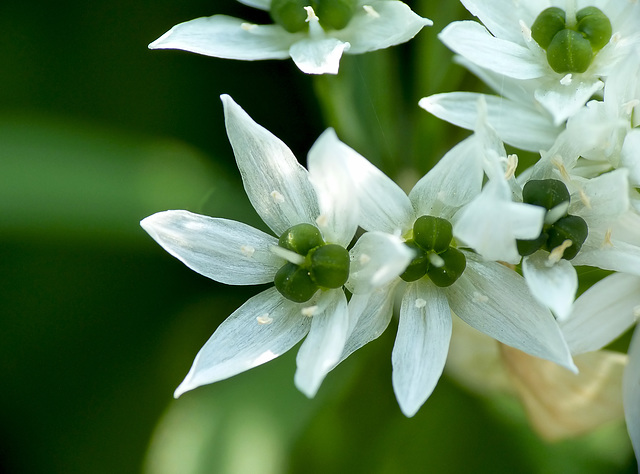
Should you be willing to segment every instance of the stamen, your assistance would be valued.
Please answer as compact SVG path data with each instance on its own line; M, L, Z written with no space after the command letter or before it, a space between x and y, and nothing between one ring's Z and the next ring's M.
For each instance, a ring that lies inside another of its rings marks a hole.
M319 19L315 13L313 7L309 6L305 6L304 9L305 9L307 13L307 17L306 22L319 21Z
M282 204L285 200L284 196L279 192L277 190L273 190L270 194L273 200L276 204Z
M571 84L572 82L572 73L569 73L563 77L560 81L560 84L564 86L567 86Z
M255 248L249 245L242 245L240 248L241 253L245 256L249 258L253 256L255 252Z
M417 298L414 303L415 307L419 309L425 307L427 303L424 299L420 298Z
M244 22L241 24L241 28L246 31L250 32L258 28L258 26L259 25L250 23Z
M552 250L548 258L549 262L554 264L561 260L563 256L566 249L573 245L573 241L566 239L562 244Z
M429 253L428 256L430 263L434 266L438 268L444 267L445 263L445 262L442 257L435 253Z
M294 252L284 248L276 245L272 245L269 250L276 255L288 261L289 262L299 266L305 263L305 258L302 256Z
M380 15L372 6L368 5L363 5L363 8L367 14L368 15L374 18L378 18L381 16Z
M585 206L586 207L589 209L591 209L591 203L590 199L583 189L580 189L579 191L580 199Z
M472 298L474 302L479 303L486 303L489 301L489 297L479 292L475 291L474 290Z
M318 309L318 305L316 305L312 306L306 307L301 310L301 314L306 317L310 318L315 315Z
M274 319L270 317L269 313L264 313L264 314L257 317L256 319L259 325L267 325L272 323Z
M552 165L556 167L558 170L563 179L567 182L571 182L572 181L570 176L564 165L561 160L563 160L561 156L558 155L551 160Z
M316 219L316 224L320 227L322 228L327 226L328 222L328 217L324 214L320 214Z
M505 179L508 180L512 178L515 174L518 164L518 157L516 154L512 154L507 156L507 167L505 171Z
M613 247L614 246L611 240L612 232L613 231L610 227L605 233L603 241L601 248L609 247Z

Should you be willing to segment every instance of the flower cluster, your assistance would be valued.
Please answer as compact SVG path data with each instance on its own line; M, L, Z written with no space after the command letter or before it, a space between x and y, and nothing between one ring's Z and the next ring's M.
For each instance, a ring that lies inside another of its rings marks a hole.
M140 224L158 243L192 269L221 283L243 285L274 283L272 287L251 298L222 323L202 349L175 395L234 375L277 357L304 339L297 356L296 387L313 397L325 376L345 358L386 331L398 301L398 330L392 354L394 391L403 414L412 417L429 397L443 372L457 319L501 344L503 359L535 423L550 436L562 436L590 429L618 414L618 405L603 407L603 393L617 387L636 455L640 457L640 329L636 328L626 357L601 350L635 325L640 315L640 4L636 1L461 0L465 7L481 21L453 22L439 36L458 55L457 60L501 95L455 92L424 97L418 104L433 115L474 132L453 148L406 194L398 185L327 129L310 149L305 170L284 143L254 121L228 96L222 96L227 131L249 200L274 235L267 234L239 222L196 215L186 211L164 211L146 218ZM156 48L179 48L214 56L241 59L292 58L304 73L337 73L341 53L360 53L407 41L428 23L397 0L379 0L367 5L357 0L242 0L246 4L269 11L276 24L258 26L220 15L180 24L150 46ZM581 394L598 415L566 414L580 419L576 429L551 423L539 401L558 393ZM578 296L580 266L606 270L612 273ZM535 165L520 171L517 155L507 153L504 143L537 155ZM607 384L593 385L595 372L604 372Z

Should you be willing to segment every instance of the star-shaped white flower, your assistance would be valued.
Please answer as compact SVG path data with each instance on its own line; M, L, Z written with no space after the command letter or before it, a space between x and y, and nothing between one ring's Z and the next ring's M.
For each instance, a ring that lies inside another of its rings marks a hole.
M309 74L337 74L342 54L359 54L385 48L405 42L412 38L425 26L430 26L432 22L417 15L405 4L396 0L357 0L353 16L345 27L340 29L324 29L321 25L322 20L310 6L305 7L307 17L308 31L289 32L278 24L262 25L248 23L242 20L224 15L217 15L195 19L177 25L148 46L152 49L180 49L214 57L245 60L282 59L291 57L302 72ZM246 4L269 12L272 0L239 0Z
M250 118L229 96L223 95L227 131L248 197L259 215L278 238L300 224L308 224L319 230L324 242L341 247L348 261L349 256L344 248L350 243L356 231L359 209L344 172L340 172L340 157L351 150L339 141L331 128L322 134L308 154L309 173L302 167L285 144ZM310 398L315 394L328 371L336 365L343 351L350 323L347 299L340 283L327 288L317 285L306 302L295 302L273 287L251 298L220 325L198 354L189 373L175 392L176 396L202 385L219 381L266 362L287 351L307 335L298 353L295 380L297 387ZM225 284L249 285L273 282L276 275L286 264L304 264L305 257L280 246L277 238L239 222L209 217L179 210L160 212L144 219L140 224L163 248L198 273ZM397 237L380 234L362 236L349 258L362 260L364 251L370 256L367 264L379 270L376 274L360 263L349 271L349 283L361 292L370 291L394 278L412 258L412 254Z

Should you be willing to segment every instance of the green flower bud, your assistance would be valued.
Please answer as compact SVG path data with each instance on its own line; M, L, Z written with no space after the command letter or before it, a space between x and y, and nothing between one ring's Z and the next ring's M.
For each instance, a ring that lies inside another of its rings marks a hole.
M292 251L300 255L305 256L313 249L324 244L324 241L318 229L314 225L304 223L293 226L283 233L280 238L278 244L279 246Z
M532 254L543 247L547 241L548 237L547 233L543 232L538 238L531 240L516 240L517 248L519 255L523 256L527 256Z
M413 237L415 242L425 250L432 250L437 253L441 253L448 249L453 238L452 231L452 227L451 223L444 219L438 217L428 216L422 216L415 221L413 228Z
M568 73L580 73L585 72L591 63L593 58L593 50L589 41L579 32L567 29L564 29L556 34L553 38L547 49L547 59L550 66L554 71L561 74Z
M339 245L332 244L328 244L319 247L311 251L309 255L311 266L310 274L314 282L318 285L325 288L339 288L346 282L349 276L350 260L349 254L347 250Z
M523 188L523 202L543 207L549 211L561 203L570 201L570 195L565 184L561 181L552 179L547 179L543 180L531 180L526 183Z
M357 4L357 0L314 0L312 5L322 27L326 29L340 30L347 26L355 12Z
M438 255L444 260L444 265L440 267L432 265L427 269L427 274L433 283L439 287L446 287L452 285L462 274L466 266L466 258L462 252L454 248L450 248Z
M610 20L602 11L595 7L587 7L577 11L576 18L578 22L577 26L577 30L583 34L585 38L589 41L594 51L602 49L609 41L612 35L612 26Z
M554 37L557 33L565 29L566 21L565 13L562 9L555 7L551 7L542 11L535 20L531 28L531 33L533 38L542 48L546 50Z
M418 280L426 274L430 264L427 252L418 245L413 240L409 240L404 243L416 253L416 257L411 262L404 272L400 277L405 281L410 282Z
M270 14L273 20L287 31L293 33L308 29L307 17L307 13L304 7L310 5L310 0L272 0L270 8Z
M548 232L549 236L546 247L550 251L560 246L567 240L571 241L572 245L565 249L562 257L567 260L571 260L577 255L588 235L588 227L586 223L581 217L569 215L560 219L552 225Z
M308 270L292 263L287 263L279 269L275 276L274 281L276 289L286 298L292 301L299 303L308 301L315 293L320 288L312 280Z

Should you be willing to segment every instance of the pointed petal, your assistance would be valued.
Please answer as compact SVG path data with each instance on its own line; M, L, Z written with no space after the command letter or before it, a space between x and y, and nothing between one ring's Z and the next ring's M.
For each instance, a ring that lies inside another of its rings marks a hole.
M464 7L480 20L494 36L518 43L524 43L523 35L519 22L522 21L527 25L531 25L534 21L536 17L547 5L543 1L538 0L523 2L515 2L512 0L493 0L489 1L475 0L463 0Z
M353 293L368 293L380 287L385 286L402 274L413 258L414 252L404 243L402 239L394 235L380 232L367 232L361 236L350 251L351 259L350 277L346 285Z
M625 415L628 430L634 449L637 459L640 459L640 325L637 326L628 352L629 360L628 366L624 374L623 383L623 396Z
M474 63L480 66L517 79L531 79L540 77L546 74L548 66L542 62L543 56L538 57L530 50L524 46L492 36L485 27L474 21L458 21L449 24L438 36L444 44L455 52L465 57Z
M337 363L343 351L349 326L349 317L346 298L342 289L328 291L322 294L318 303L318 309L311 318L311 328L297 355L297 368L294 379L296 387L308 397L311 398L315 395L326 375Z
M298 34L290 34L278 25L256 25L247 23L240 19L222 15L215 15L210 17L204 17L178 24L149 45L149 49L178 49L219 58L246 60L279 59L285 59L290 56L289 51L290 46L302 36Z
M327 242L335 243L345 247L351 242L358 226L359 210L355 191L352 186L348 168L342 157L353 150L339 140L333 129L327 129L318 139L309 151L308 158L309 179L315 189L319 204L320 216L316 221L318 226Z
M351 44L348 54L359 54L384 48L403 43L411 39L425 26L430 26L432 22L417 15L405 4L399 1L374 1L357 11L345 29L334 32L333 36Z
M238 0L239 2L249 6L267 11L270 9L271 4L271 0Z
M571 316L565 321L561 323L561 327L572 353L578 354L597 350L605 346L617 338L636 322L640 314L640 277L634 275L618 274L612 274L595 284L579 297L574 304Z
M451 313L445 294L426 279L408 284L402 301L398 331L392 354L392 364L393 368L392 379L395 394L402 412L408 417L414 416L433 391L443 371L447 356L452 329Z
M209 278L226 284L241 285L251 285L272 282L276 272L284 263L283 259L272 254L269 249L273 245L277 245L277 240L273 237L242 223L229 220L208 217L181 210L160 212L141 220L141 226L168 252L193 270Z
M597 92L603 88L603 82L595 76L587 79L565 81L552 77L537 88L534 94L536 99L550 112L556 125L560 125L573 115Z
M283 142L257 123L228 95L222 95L227 133L232 146L247 194L252 204L265 223L279 236L291 226L302 223L314 224L319 212L315 192L309 180L307 171L300 165L291 151Z
M611 222L614 218L623 214L628 211L630 206L629 195L628 173L626 169L618 169L591 179L584 179L576 178L579 192L572 192L571 205L568 210L570 214L578 215L586 220L590 228Z
M500 341L534 356L552 361L571 370L575 370L567 345L553 316L547 309L538 304L530 294L523 278L514 271L498 263L492 262L483 262L479 256L465 251L467 266L462 276L451 286L445 289L452 311L471 326Z
M522 267L525 280L532 294L538 302L552 310L559 321L567 319L570 314L577 290L578 284L577 274L573 266L569 261L562 259L554 264L548 259L549 254L544 251L539 251L524 258Z
M291 57L301 71L307 74L338 74L339 62L343 52L349 48L349 43L341 41L337 39L324 37L325 38L305 38L298 41L293 44L289 51Z
M301 305L287 300L279 294L275 288L270 288L250 299L224 321L200 350L186 378L175 391L175 398L199 386L222 380L272 360L287 351L301 340L309 330L310 321L300 313Z

